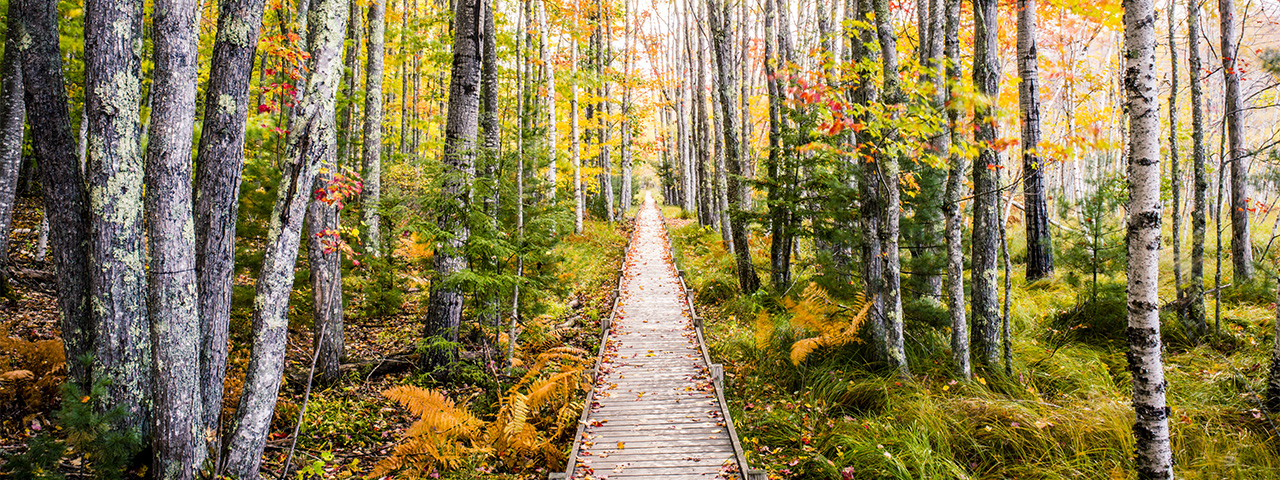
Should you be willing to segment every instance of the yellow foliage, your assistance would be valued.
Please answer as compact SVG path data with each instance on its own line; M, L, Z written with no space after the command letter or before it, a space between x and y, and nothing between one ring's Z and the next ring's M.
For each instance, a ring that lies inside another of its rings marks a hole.
M400 386L384 391L383 395L407 408L418 419L405 433L405 437L390 456L378 464L369 476L376 477L399 471L413 477L423 477L434 471L458 470L465 460L494 455L509 467L516 470L543 467L558 468L565 460L557 442L576 431L576 421L584 405L576 397L589 387L584 374L593 364L587 351L570 347L556 347L540 354L524 376L505 393L494 421L486 423L473 415L466 404L457 405L441 392L410 386Z
M859 293L852 306L847 306L834 301L826 290L811 282L797 301L789 298L784 300L784 305L792 314L791 325L796 328L811 332L817 335L796 341L791 347L790 358L793 364L798 365L804 361L809 354L821 347L827 346L831 347L861 342L857 335L866 319L874 302L866 299ZM756 341L758 347L765 345L772 334L773 326L766 313L757 318Z
M39 411L47 407L49 403L59 398L59 388L66 378L67 371L62 340L45 340L31 341L9 336L10 328L6 325L0 325L0 417L8 415Z
M369 476L376 477L404 469L411 474L426 474L437 469L455 470L466 460L489 451L489 447L477 446L478 435L484 423L469 412L467 404L458 405L440 392L413 386L397 386L382 392L384 396L406 407L418 418L405 433L404 441L396 447L391 455L377 464Z

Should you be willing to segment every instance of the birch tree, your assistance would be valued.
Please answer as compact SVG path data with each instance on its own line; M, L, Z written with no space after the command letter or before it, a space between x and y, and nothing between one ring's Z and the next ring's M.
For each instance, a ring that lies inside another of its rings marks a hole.
M296 105L287 140L287 153L265 244L262 268L255 286L253 322L253 348L243 385L243 392L231 426L223 465L226 473L234 477L249 478L257 476L282 377L288 328L287 309L304 217L312 195L310 188L321 166L336 155L335 108L337 88L341 82L342 48L348 9L341 0L311 0L307 21L307 44L310 50L305 86Z
M1152 0L1124 0L1125 65L1124 84L1130 121L1129 136L1128 178L1129 200L1126 226L1129 263L1127 263L1129 370L1132 375L1133 401L1136 417L1133 429L1136 441L1137 458L1135 465L1139 479L1172 479L1173 471L1168 420L1169 408L1165 400L1166 383L1162 364L1159 310L1159 262L1161 221L1159 112L1155 63L1155 12Z
M882 286L884 298L884 349L889 365L904 377L909 375L904 346L904 334L900 277L899 241L900 237L900 169L896 154L878 155L876 160L884 180L884 209L882 213L883 228L881 232L882 254L884 265ZM882 99L888 114L888 121L895 123L898 119L898 105L904 101L898 69L897 38L892 26L888 0L874 0L875 24L881 52L883 83ZM901 141L895 125L884 130L883 146L881 152L894 152L893 144Z

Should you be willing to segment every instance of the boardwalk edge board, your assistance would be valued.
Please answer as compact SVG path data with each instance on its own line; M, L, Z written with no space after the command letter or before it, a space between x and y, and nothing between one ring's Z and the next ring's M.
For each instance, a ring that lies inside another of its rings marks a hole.
M703 333L704 319L697 313L690 297L691 293L685 280L686 272L676 264L675 248L660 209L654 208L661 225L660 231L670 260L674 279L678 285L679 306L688 311L688 325L692 327L691 339L697 341L696 352L690 351L691 358L700 358L706 368L703 372L704 378L710 377L710 390L714 390L714 397L710 396L711 392L707 391L706 401L680 403L696 411L703 411L707 407L697 407L694 405L705 405L718 410L723 429L720 434L728 433L727 443L731 445L732 457L726 457L723 466L732 466L736 463L737 470L720 468L714 478L738 478L746 480L767 480L767 475L763 470L750 468L728 408L725 396L723 365L712 363ZM602 322L601 345L592 376L592 383L584 404L564 472L553 472L548 475L549 480L572 479L581 464L589 473L592 469L581 456L591 454L584 451L585 447L592 445L597 442L586 443L589 427L591 432L614 431L614 426L622 428L667 425L669 428L680 429L679 422L652 422L652 418L642 414L642 418L630 418L631 422L623 420L608 426L590 425L593 406L615 404L619 399L602 400L613 395L604 391L611 390L618 385L601 389L600 385L604 360L614 333L612 331L617 319L629 268L636 253L632 251L636 247L635 238L639 231L638 211L636 216L631 219L632 228L624 249L623 266L620 270L610 313ZM657 471L649 471L653 468L661 466L655 464L650 467L642 466L653 462L666 463L672 460L655 451L636 461L634 468L645 471L634 470L620 471L615 469L611 474L601 471L602 475L587 474L587 478L605 478L641 476L646 477L662 477L687 475L700 476L686 466L678 467L674 464ZM626 441L645 443L644 434L637 431L638 436ZM654 363L641 363L636 368L654 368ZM702 463L698 470L705 470L713 465ZM726 455L730 453L728 449L720 450L724 446L714 449ZM663 470L667 468L685 468L685 471ZM641 453L629 447L628 452ZM598 454L601 458L609 456L607 451L604 455ZM636 444L635 448L644 449L647 448ZM662 394L657 394L659 398L654 399L660 401ZM613 452L616 459L619 452ZM704 476L710 472L701 472ZM700 427L688 425L695 429ZM659 448L656 445L648 448ZM620 339L628 337L624 334ZM650 350L650 358L654 350Z

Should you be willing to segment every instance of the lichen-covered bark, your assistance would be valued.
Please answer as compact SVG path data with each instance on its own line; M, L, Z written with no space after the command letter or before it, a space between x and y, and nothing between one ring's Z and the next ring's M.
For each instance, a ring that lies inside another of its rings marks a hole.
M436 276L432 284L425 321L424 336L441 338L448 341L456 341L458 327L461 321L463 302L463 293L460 286L452 282L451 276L467 267L467 259L463 250L469 238L468 208L471 198L471 183L475 173L480 96L482 0L459 0L455 13L455 31L449 100L443 157L442 205L436 221L445 238L440 238L434 261ZM452 360L452 349L440 349L425 359L428 366L443 366Z
M948 152L948 173L943 202L945 217L945 236L947 264L946 301L951 321L951 344L953 359L958 372L966 380L971 378L968 324L966 317L963 270L964 263L962 238L964 218L961 204L964 193L964 184L966 164L964 155L949 153L952 136L959 134L956 127L959 114L958 109L950 102L952 86L959 83L959 41L957 33L960 18L959 9L961 0L939 0L943 5L944 25L945 85L940 93L941 104L946 106L947 130L938 144L948 148L939 147L939 152Z
M1160 167L1159 111L1155 62L1155 14L1152 0L1125 0L1124 5L1126 63L1124 77L1126 104L1130 115L1128 175L1129 201L1126 226L1128 259L1127 285L1129 370L1132 375L1133 398L1136 420L1133 427L1137 454L1135 468L1140 479L1173 479L1168 412L1165 396L1167 386L1162 365L1159 309L1159 274L1160 232L1162 207L1160 195L1161 176Z
M898 159L886 153L878 154L876 160L880 167L884 182L883 225L881 232L883 267L884 326L883 349L886 354L885 360L902 376L908 376L909 372L904 348L904 332L902 306L899 244L900 228L900 169ZM890 127L883 130L884 146L879 151L887 152L889 146L899 141L895 123L898 119L898 105L904 101L900 86L897 51L897 38L890 21L889 0L874 0L875 26L880 47L883 83L883 102L888 114L881 118L891 123Z
M218 433L228 349L228 332L234 271L234 245L240 183L244 159L245 127L253 65L264 8L264 0L224 0L219 2L218 31L213 47L208 84L206 88L204 115L196 163L194 205L195 214L196 268L201 336L200 377L204 406L202 410L205 427Z
M1026 260L1026 280L1031 281L1053 275L1054 269L1052 240L1048 222L1049 216L1044 183L1045 166L1038 152L1040 140L1038 57L1036 43L1036 0L1018 0L1017 37L1019 84L1019 101L1021 112L1022 159L1024 176L1023 185L1027 251Z
M88 201L81 164L76 153L76 141L71 129L70 115L59 45L57 1L51 0L11 0L17 8L21 31L18 44L24 81L24 102L32 129L41 133L32 137L32 149L39 166L40 180L45 189L44 203L48 228L57 232L51 238L57 275L57 291L60 325L71 379L84 389L89 385L89 367L79 360L83 355L93 353L97 330L90 316L88 300Z
M243 385L244 389L230 431L223 465L227 474L240 478L256 478L282 377L288 322L286 312L306 210L312 198L311 187L322 164L336 155L334 124L336 91L341 79L342 46L348 10L342 0L313 0L308 15L309 75L295 109L294 120L287 139L287 152L266 242L262 268L255 287L253 323L253 349Z
M87 155L89 211L89 299L97 335L92 377L111 380L97 407L104 410L121 405L126 413L116 426L149 434L152 401L151 344L147 323L147 289L143 224L143 160L138 141L140 134L142 31L143 2L139 0L124 1L88 0L85 5L86 115L88 124Z
M339 224L339 212L336 206L314 198L307 210L309 278L312 290L313 308L313 334L318 380L324 384L332 384L338 380L340 363L344 348L343 300L341 278L341 252L335 246ZM332 181L337 157L325 158L313 186L317 196Z
M707 0L708 16L711 22L711 36L719 80L718 92L721 110L725 161L729 176L727 188L728 204L736 264L740 288L746 295L755 292L759 287L759 280L752 262L748 238L747 219L741 215L743 209L742 200L748 187L743 179L743 161L739 144L738 129L738 116L733 94L736 90L729 51L730 31L730 5L716 0Z
M1200 3L1195 1L1187 1L1188 41L1188 64L1192 116L1192 199L1191 224L1192 236L1190 274L1186 296L1189 300L1187 308L1187 323L1193 326L1201 333L1205 332L1207 325L1203 294L1204 276L1204 249L1206 230L1206 218L1207 206L1206 193L1208 186L1205 160L1203 94L1203 86L1200 80L1201 63L1199 26L1200 18Z
M155 380L152 449L156 477L164 479L196 479L206 454L200 373L201 327L197 306L196 253L192 199L192 172L191 151L197 84L197 0L156 0L153 37L155 68L151 93L153 106L146 157L146 223L149 257L148 280L149 318Z
M860 203L862 230L862 268L865 296L873 303L868 319L873 348L879 360L883 361L888 359L885 322L886 308L884 277L883 219L885 195L883 190L886 182L882 182L879 162L870 160L872 156L867 139L859 136L856 162L861 165L860 194ZM875 46L877 32L874 21L874 0L859 0L857 18L860 23L857 34L855 61L870 64L878 63L880 52ZM870 75L862 75L856 83L854 97L857 104L862 107L870 107L879 101L879 88ZM864 124L870 120L862 108L854 110L857 121Z
M1231 256L1233 265L1233 277L1237 283L1252 279L1254 270L1249 221L1249 195L1247 179L1248 165L1244 142L1244 110L1240 87L1240 73L1237 62L1238 52L1236 25L1236 9L1234 0L1219 0L1219 8L1222 69L1224 74L1225 100L1224 106L1226 119L1227 155L1230 165Z
M383 78L385 47L385 0L371 0L369 8L368 49L366 63L363 152L362 161L364 170L363 181L362 212L365 235L364 239L367 252L374 257L380 257L382 253L379 206L381 189L381 167L383 104Z
M25 106L23 96L23 82L18 42L20 12L11 3L8 8L7 27L4 43L3 57L0 61L0 297L7 294L5 285L7 273L8 249L10 242L10 229L22 158L23 133L25 116Z
M997 367L1000 360L999 316L997 282L998 219L997 202L1000 159L993 146L998 134L997 130L995 104L999 89L999 77L996 0L974 0L975 47L973 79L979 98L975 105L974 136L979 152L973 167L973 178L972 277L972 313L973 321L972 342L979 358L990 367Z

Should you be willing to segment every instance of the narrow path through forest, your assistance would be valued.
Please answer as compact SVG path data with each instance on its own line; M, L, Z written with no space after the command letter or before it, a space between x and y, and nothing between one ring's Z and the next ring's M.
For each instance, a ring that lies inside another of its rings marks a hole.
M619 299L601 355L596 383L585 419L586 424L571 453L573 479L663 478L682 479L741 478L735 447L702 345L668 246L663 220L652 198L648 195L638 215L624 269Z

